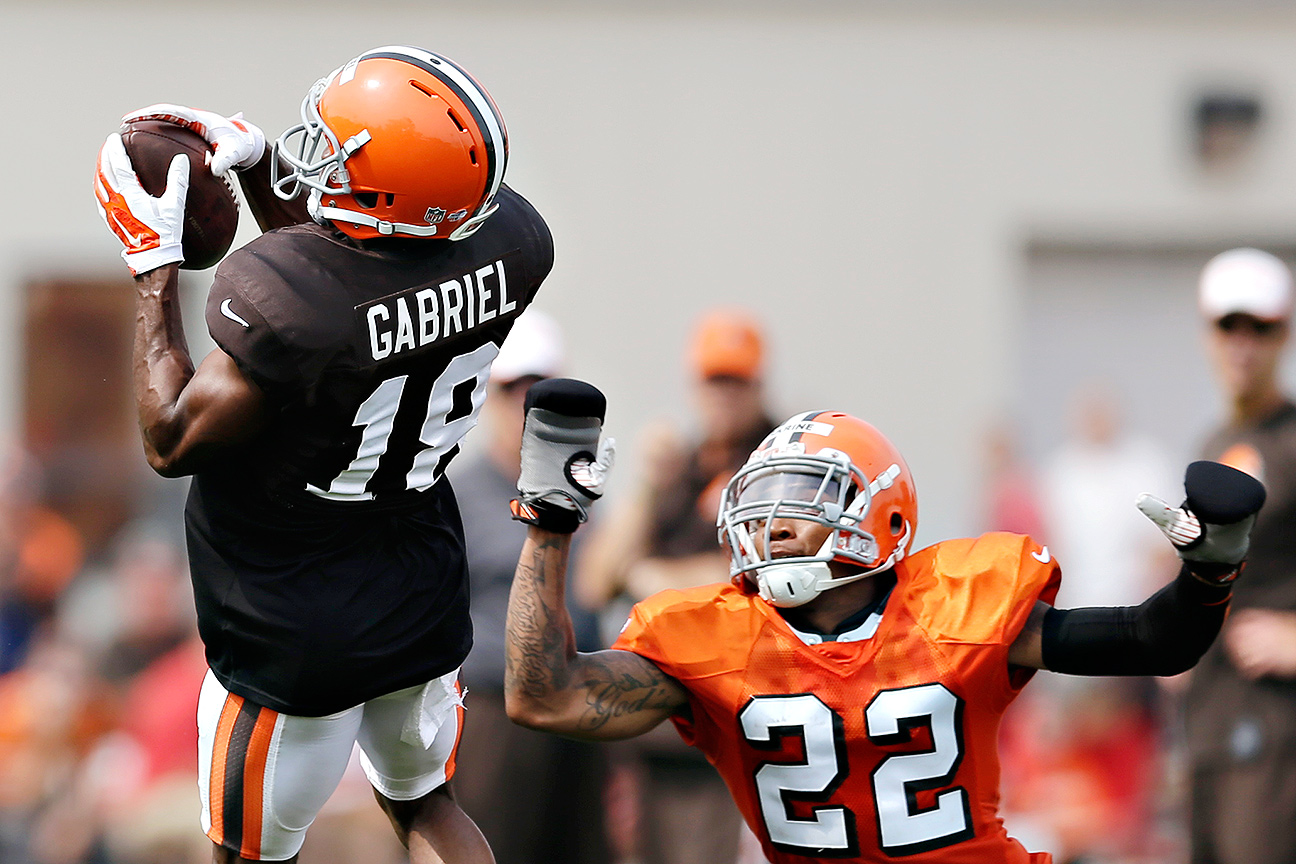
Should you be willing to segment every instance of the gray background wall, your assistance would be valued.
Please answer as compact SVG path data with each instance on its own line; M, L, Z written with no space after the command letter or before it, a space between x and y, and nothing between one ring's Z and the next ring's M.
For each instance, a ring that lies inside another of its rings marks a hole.
M974 529L982 433L999 416L1049 408L1062 381L1032 379L1027 321L1065 329L1068 316L1029 317L1038 247L1133 250L1177 246L1198 257L1237 241L1286 243L1296 236L1296 11L1274 2L738 3L377 3L17 2L0 2L0 154L6 202L0 210L0 431L17 428L22 287L38 275L122 276L114 242L95 215L89 181L96 148L124 111L164 99L246 115L274 135L296 119L299 100L313 80L365 48L395 42L419 44L457 59L487 84L506 117L512 142L509 182L535 202L551 223L559 257L540 303L566 324L574 372L596 380L612 398L610 426L630 445L644 420L686 414L683 349L692 315L713 303L748 303L770 327L775 361L769 385L780 413L838 405L875 421L905 450L922 490L923 541ZM1192 159L1190 100L1202 86L1254 86L1267 111L1256 153L1224 177L1203 172ZM1146 429L1190 438L1215 406L1187 407L1126 366L1135 398L1165 403L1134 418ZM1140 337L1195 352L1189 267L1180 294L1163 285L1171 314L1139 305ZM1076 291L1112 272L1100 263ZM189 281L200 296L203 273Z

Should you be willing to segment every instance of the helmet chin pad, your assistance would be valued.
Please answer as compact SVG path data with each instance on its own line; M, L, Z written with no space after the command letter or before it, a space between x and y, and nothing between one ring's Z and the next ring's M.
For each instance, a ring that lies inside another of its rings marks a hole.
M791 608L800 606L816 598L826 586L831 585L831 574L828 564L821 562L774 564L758 569L755 574L759 595L772 605L782 608Z

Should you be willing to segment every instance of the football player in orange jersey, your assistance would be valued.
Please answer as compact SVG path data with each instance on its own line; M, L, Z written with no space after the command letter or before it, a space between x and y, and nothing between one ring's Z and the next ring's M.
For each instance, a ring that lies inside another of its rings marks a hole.
M1049 862L1048 853L1030 853L1008 835L997 813L999 772L996 737L1001 715L1036 669L1087 675L1169 675L1189 669L1218 633L1265 489L1251 477L1216 463L1194 462L1186 474L1187 501L1179 508L1145 495L1138 506L1164 531L1185 563L1178 578L1138 607L1057 610L1051 606L1061 575L1048 550L1024 536L1001 533L947 541L910 554L918 514L912 476L897 449L871 425L843 413L811 412L793 417L772 432L729 483L720 508L720 532L731 553L732 583L661 593L638 604L612 650L577 654L563 600L569 538L600 491L611 456L598 446L605 404L601 393L584 383L555 378L530 391L515 517L532 524L513 585L508 616L506 694L510 716L524 725L586 739L617 739L641 734L667 719L718 768L771 863L814 861Z

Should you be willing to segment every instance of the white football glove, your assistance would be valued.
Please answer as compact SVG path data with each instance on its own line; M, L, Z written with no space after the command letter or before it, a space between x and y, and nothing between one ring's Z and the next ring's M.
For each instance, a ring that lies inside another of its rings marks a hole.
M183 126L201 135L215 149L210 158L210 171L219 178L232 168L238 169L251 167L261 159L265 151L266 143L264 134L260 128L244 119L241 112L228 118L213 112L166 103L159 103L127 114L122 119L123 124L139 120L159 120Z
M1219 463L1198 460L1188 466L1184 480L1186 499L1181 507L1172 507L1160 498L1146 493L1137 498L1137 507L1160 528L1195 577L1211 584L1227 584L1238 576L1249 548L1249 535L1266 497L1263 485L1250 475Z
M599 442L607 401L598 389L584 382L556 377L538 382L528 391L525 404L526 415L521 448L521 470L518 483L519 496L511 505L514 518L559 533L570 533L588 518L588 509L602 494L604 485L615 458L615 441L609 438Z
M166 190L156 199L142 188L119 133L109 135L100 151L94 181L94 188L98 209L105 222L125 247L121 254L132 274L137 275L184 259L181 243L190 165L187 156L178 153L169 165Z

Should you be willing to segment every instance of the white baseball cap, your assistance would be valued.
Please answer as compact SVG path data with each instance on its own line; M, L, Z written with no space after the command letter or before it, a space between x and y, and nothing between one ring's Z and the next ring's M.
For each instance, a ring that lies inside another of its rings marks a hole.
M516 320L491 368L490 380L495 383L504 383L531 376L546 378L561 375L564 362L564 353L561 329L553 318L541 310L532 307L525 310Z
M1255 248L1237 248L1222 253L1211 259L1202 271L1199 284L1199 304L1203 315L1214 321L1237 312L1267 321L1287 320L1292 310L1293 276L1287 265L1274 255Z

